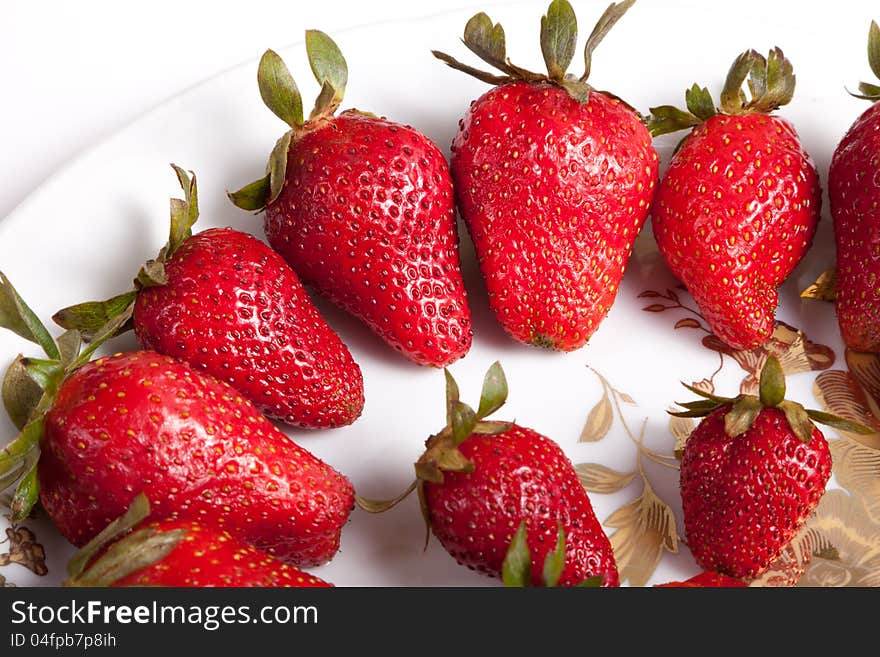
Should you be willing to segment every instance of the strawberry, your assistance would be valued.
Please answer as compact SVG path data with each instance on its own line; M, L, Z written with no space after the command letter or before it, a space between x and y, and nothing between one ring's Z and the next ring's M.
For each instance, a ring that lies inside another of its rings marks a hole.
M766 342L772 334L775 309L778 303L777 287L785 280L809 248L819 219L821 196L817 172L790 122L768 113L791 101L796 83L791 64L777 47L766 58L751 50L740 55L731 67L721 97L720 109L715 108L709 90L694 85L686 93L688 112L670 106L652 107L649 126L654 136L693 127L674 155L657 191L652 210L652 223L657 244L672 272L684 283L717 336L734 349L752 349ZM748 101L741 88L747 76L752 99Z
M354 504L354 492L347 478L286 437L231 386L170 357L150 351L137 351L88 362L96 350L126 323L126 314L114 316L82 352L79 331L69 330L55 341L5 277L0 274L0 324L44 348L47 359L16 358L3 380L3 401L11 417L19 419L20 434L0 452L0 492L16 485L12 506L14 522L26 517L38 498L62 535L79 547L92 539L114 519L123 514L138 493L144 492L152 505L155 520L194 520L229 532L238 539L265 550L284 561L303 566L326 562L337 552L341 530Z
M173 520L154 522L146 521L151 512L146 496L139 494L125 515L112 523L76 555L69 564L66 586L86 586L241 587L328 587L332 585L236 539L225 531L206 528L196 521Z
M493 577L501 577L505 556L519 526L524 523L526 537L519 540L530 550L531 580L536 586L542 583L543 565L559 540L560 530L567 536L557 579L558 586L572 586L594 577L602 576L602 586L618 586L618 575L610 543L595 515L588 497L570 461L556 443L532 430L512 423L487 421L483 419L502 406L507 397L507 383L500 365L495 362L485 377L478 411L459 401L458 386L447 370L447 426L427 440L425 452L415 465L417 480L407 493L417 489L427 525L444 547L461 564ZM387 503L359 499L360 507L373 512L383 511L400 501L401 497Z
M676 581L655 585L655 588L689 588L693 587L700 588L708 587L715 588L740 588L749 586L740 579L733 578L723 574L710 571L705 571L683 581Z
M464 44L503 75L479 71L435 50L434 55L452 67L496 86L471 104L453 141L451 165L459 209L473 240L492 309L507 333L522 342L565 351L581 348L594 333L612 305L638 233L647 216L658 174L658 157L639 115L618 97L594 90L587 83L593 50L634 1L612 4L600 19L585 47L586 71L579 79L564 75L574 53L578 25L570 4L564 0L553 0L541 25L541 43L548 74L531 73L508 62L503 28L481 12L465 25Z
M76 545L82 545L127 508L136 493L145 491L157 517L194 518L221 527L232 534L287 561L301 565L314 565L330 560L338 548L340 531L353 505L353 488L345 477L290 440L261 415L254 406L225 383L197 372L184 363L147 350L103 358L81 367L62 383L46 418L39 473L42 504L62 534Z
M191 236L191 227L198 218L197 179L173 164L186 199L172 199L171 237L156 259L147 263L139 273L134 290L103 302L90 302L63 309L53 317L60 326L91 336L114 313L133 313L133 327L141 346L185 361L193 367L230 383L269 417L302 427L315 428L348 425L360 416L364 402L362 373L345 345L321 317L294 272L277 253L252 236L232 229L210 229Z
M874 103L854 123L836 148L829 169L829 197L834 224L837 250L836 308L841 334L846 345L856 351L875 352L880 351L880 287L878 283L880 268L880 180L876 173L880 164L880 102L880 86L861 82L859 96ZM872 21L869 33L869 62L875 75L880 78L880 28Z
M681 461L680 484L687 543L700 567L737 578L752 579L764 572L791 540L819 503L831 473L831 458L827 442L813 420L847 431L872 433L868 428L820 411L806 410L799 404L785 399L785 380L779 361L770 355L761 371L759 397L749 395L727 398L711 395L691 386L686 386L704 399L683 404L685 411L672 414L684 417L705 417L688 438Z
M462 357L471 345L471 323L460 267L452 184L445 158L435 144L415 129L352 109L333 116L342 100L347 78L347 64L335 43L326 34L314 30L306 32L306 50L321 92L307 121L303 119L301 96L287 68L276 52L266 51L259 65L258 80L262 97L269 108L290 126L271 154L267 176L229 195L237 206L251 210L265 209L265 231L269 242L307 283L368 325L391 346L418 364L442 367Z

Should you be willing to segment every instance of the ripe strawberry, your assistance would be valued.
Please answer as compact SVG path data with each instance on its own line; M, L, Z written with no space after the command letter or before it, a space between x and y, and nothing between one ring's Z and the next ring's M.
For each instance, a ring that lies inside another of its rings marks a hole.
M688 410L674 414L685 417L705 417L688 438L681 462L680 483L687 543L700 567L738 578L752 579L764 572L791 540L819 503L831 472L831 457L827 443L813 420L849 431L868 433L872 430L823 412L807 410L795 402L784 400L785 380L779 361L771 355L762 369L760 381L760 397L741 395L735 398L718 397L687 386L705 399L681 405Z
M427 440L425 452L415 465L417 480L413 485L418 491L427 525L447 550L460 564L494 577L500 577L505 556L519 526L525 522L526 547L530 546L531 580L536 585L541 585L543 564L558 541L560 528L568 540L564 544L564 563L557 578L559 586L571 586L600 575L604 586L618 586L618 575L610 543L594 514L590 501L570 461L556 443L532 430L512 423L484 421L485 417L502 407L507 395L507 384L501 366L496 362L487 373L477 411L459 401L457 384L447 370L447 426ZM371 512L384 511L402 498L390 502L360 501L362 508Z
M880 351L880 250L877 245L880 240L880 178L876 173L880 165L880 102L880 86L861 82L859 97L872 101L872 106L861 115L839 143L832 159L829 174L829 195L835 230L837 255L836 311L843 340L849 348L860 351L875 352ZM869 58L872 71L880 78L880 28L872 21L869 33Z
M655 588L681 588L701 587L724 588L747 587L748 585L740 579L733 578L723 574L710 571L705 571L683 581L676 581L655 585Z
M612 306L635 240L648 213L658 174L658 157L637 112L615 96L594 90L587 83L593 49L634 1L612 4L600 19L588 41L585 54L587 70L579 80L564 74L574 54L577 30L575 14L567 0L553 0L541 25L541 42L548 75L533 73L512 65L506 57L504 31L484 13L477 14L465 25L464 44L504 75L481 72L435 50L434 55L454 68L497 86L472 103L453 142L451 166L459 208L473 240L493 311L506 331L520 342L566 351L583 347Z
M270 158L267 176L229 195L234 204L248 210L266 209L265 230L269 242L305 281L365 323L395 349L419 364L442 367L462 357L471 346L471 323L460 268L452 186L446 160L434 143L416 130L354 109L333 116L342 100L347 78L347 64L335 43L321 31L306 32L306 47L312 69L322 89L310 117L304 122L300 94L284 63L272 50L265 52L257 72L261 94L268 107L292 128L278 142Z
M187 198L172 200L171 238L157 259L145 264L135 283L135 290L103 302L91 302L70 307L56 313L55 322L68 329L75 328L90 336L114 313L133 313L133 328L142 347L170 355L231 384L268 416L297 426L313 428L348 425L360 416L364 402L362 373L344 344L322 318L291 269L278 254L254 237L232 229L211 229L191 236L191 228L198 217L196 177L173 165Z
M354 505L354 492L348 479L291 441L231 387L174 359L151 351L138 351L88 362L96 350L126 322L125 314L115 315L83 351L79 331L69 330L55 341L7 280L0 273L0 325L43 347L47 359L17 358L8 369L2 385L4 406L22 431L0 453L0 492L15 485L12 507L13 522L25 518L39 498L61 534L78 546L85 544L127 509L138 492L146 493L157 519L195 520L216 527L287 562L308 566L330 560L338 548L340 531Z
M196 521L175 520L152 522L144 520L151 514L146 496L138 495L126 515L114 522L75 556L69 564L67 586L86 586L239 587L328 587L332 585L236 539L225 531L206 528Z
M42 504L62 534L77 546L86 543L114 518L122 514L140 490L146 493L158 518L196 519L219 527L285 561L301 565L314 565L330 560L338 548L340 531L353 505L353 491L349 480L283 435L248 402L225 383L199 373L180 361L145 350L103 358L81 367L61 384L46 418L39 473Z
M676 152L658 188L652 211L653 230L660 250L672 271L687 287L716 335L734 349L750 349L765 343L772 334L775 309L778 303L777 289L808 250L819 218L821 194L816 170L792 126L784 119L767 114L790 101L796 84L791 65L778 48L771 51L767 59L751 50L740 55L731 68L721 96L721 108L716 110L708 90L695 85L685 93L689 113L670 106L653 107L649 126L654 136L693 127ZM748 74L752 98L748 102L741 88Z

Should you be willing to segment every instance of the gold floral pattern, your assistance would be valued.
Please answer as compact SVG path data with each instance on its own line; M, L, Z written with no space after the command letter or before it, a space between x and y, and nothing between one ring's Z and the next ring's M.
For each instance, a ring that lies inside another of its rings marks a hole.
M0 567L12 564L19 564L30 570L39 576L44 576L49 572L46 563L46 554L42 545L38 543L35 535L32 530L20 525L8 527L5 531L6 535L5 546L6 551L0 554ZM0 586L11 586L3 576Z
M833 365L835 358L833 350L826 346L811 342L803 332L783 322L777 321L771 338L763 345L751 350L734 350L712 333L700 312L682 302L679 293L671 289L661 292L647 289L637 297L655 300L642 309L647 312L683 311L688 315L675 322L674 329L687 328L697 329L707 334L701 338L702 346L719 354L719 366L711 375L692 384L708 392L714 392L714 379L724 366L725 356L732 359L747 373L740 386L740 393L756 394L759 374L768 356L773 355L779 359L786 375L803 372L825 370Z
M820 274L816 281L800 293L802 298L833 302L836 300L836 291L837 273L836 269L829 269Z
M633 586L644 586L653 574L664 552L677 553L679 541L675 517L671 507L656 494L643 467L643 458L669 468L678 468L674 457L648 449L643 442L646 423L642 425L637 435L631 430L620 404L637 405L631 396L614 388L602 374L593 369L602 386L602 396L589 413L580 442L597 442L608 434L616 413L626 434L637 447L637 472L619 472L598 463L584 463L574 466L587 492L602 494L614 493L628 486L638 477L641 481L642 491L635 499L613 512L602 524L615 530L610 537L621 581L627 581Z

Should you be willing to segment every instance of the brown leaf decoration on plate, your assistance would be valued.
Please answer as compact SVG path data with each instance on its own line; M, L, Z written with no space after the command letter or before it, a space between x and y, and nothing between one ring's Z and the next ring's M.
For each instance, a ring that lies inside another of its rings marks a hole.
M834 362L834 352L829 347L810 341L802 331L782 322L777 322L771 338L765 345L751 350L734 350L724 343L715 335L704 336L701 343L709 349L733 358L747 374L741 385L741 392L745 394L756 393L758 377L768 355L772 354L778 358L786 375L804 372L828 369Z
M675 519L671 508L656 495L646 477L642 476L643 490L639 497L611 514L604 524L617 530L610 537L621 581L628 580L631 586L644 586L652 575L658 564L664 549L672 553L678 552L678 540Z
M669 308L668 306L661 304L652 304L647 306L642 309L643 311L656 313L658 312L662 312Z
M840 489L826 491L814 515L808 520L807 525L813 541L813 554L836 554L828 550L833 547L839 560L830 560L814 556L805 574L799 582L798 586L880 586L880 526L871 522L859 500Z
M696 319L692 318L684 318L677 321L674 326L674 329L686 328L690 328L699 329L703 327Z
M780 555L763 575L751 582L749 586L760 587L791 587L796 586L798 582L803 576L811 561L813 550L813 542L814 538L806 525L801 530L784 549Z
M822 272L814 283L801 292L800 296L804 298L832 302L836 300L836 288L837 276L836 269L833 268Z
M759 382L758 378L750 374L741 381L740 388L740 393L742 394L758 396L759 394Z
M715 389L714 384L712 380L707 378L699 381L695 381L691 383L692 386L702 391L707 392L711 394L715 394Z
M845 353L845 358L850 374L858 383L864 393L867 406L874 417L880 421L880 355L857 352L847 349Z
M637 474L636 472L619 472L600 464L593 463L576 464L575 469L582 484L587 491L602 494L614 493L630 484Z
M873 449L860 443L843 438L829 441L834 467L834 474L839 484L848 490L850 494L860 499L869 518L876 524L880 525L880 450Z
M637 405L634 399L629 395L627 393L621 392L615 389L614 393L620 401L629 405L637 406Z
M663 297L662 293L652 290L646 290L637 295L637 298L659 298Z
M6 532L8 543L8 552L0 555L0 567L13 563L19 564L27 568L39 576L45 575L49 572L45 562L46 556L45 551L42 545L36 542L36 537L31 530L23 526L7 527Z
M686 441L697 425L692 418L685 418L670 416L669 425L669 430L675 439L674 446L674 453L676 458L680 460L683 453Z
M865 425L876 428L880 431L880 419L872 412L873 401L869 399L856 379L848 372L840 370L822 372L815 380L813 388L814 395L826 411ZM863 435L834 430L855 441L875 449L880 449L880 434Z
M835 362L835 356L833 350L827 346L813 342L800 330L781 322L777 322L772 338L765 346L766 351L776 356L779 360L786 375L827 369Z
M613 418L613 409L607 391L603 389L603 394L601 399L591 410L589 414L584 427L579 438L579 442L595 442L600 440L606 436L611 426Z

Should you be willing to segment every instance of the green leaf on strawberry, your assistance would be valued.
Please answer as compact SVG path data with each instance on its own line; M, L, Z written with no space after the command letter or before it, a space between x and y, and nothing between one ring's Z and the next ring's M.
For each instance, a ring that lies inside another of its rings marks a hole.
M804 442L810 442L815 422L843 430L867 435L875 433L874 429L825 412L805 409L798 403L785 399L786 386L784 374L781 365L775 356L769 355L761 371L758 396L742 394L734 398L727 398L711 394L689 385L681 384L704 399L692 402L678 403L685 411L669 411L671 416L688 418L705 417L720 409L727 407L724 419L725 433L730 437L741 436L750 430L758 417L765 409L777 408L783 412L792 431Z
M526 530L526 523L522 522L515 532L502 566L502 580L505 586L514 587L525 587L529 585L531 580L531 557L527 543Z
M309 63L315 78L321 86L321 91L310 119L325 114L332 114L342 101L348 78L347 64L340 50L336 44L328 35L318 30L307 30L305 40Z
M52 319L59 326L78 331L84 341L88 342L92 340L95 334L112 318L124 312L136 299L138 293L134 290L112 297L104 301L86 302L67 307L57 312ZM132 328L126 326L124 330Z
M2 384L2 398L5 409L14 425L20 430L26 425L43 394L43 390L30 374L25 364L25 358L19 354L12 362L5 373Z
M479 405L476 416L480 420L497 411L506 401L508 393L508 388L506 378L499 362L497 360L489 369L486 374L483 383Z
M502 564L502 580L505 587L531 587L532 556L527 541L527 524L524 520L518 527L511 541ZM557 530L557 538L554 548L547 553L543 565L541 577L542 586L552 588L557 586L565 566L566 556L566 535L564 529L560 523ZM604 578L600 575L587 578L573 585L575 587L588 588L601 587Z
M867 52L870 67L876 78L880 78L880 28L874 20L870 23ZM852 96L873 102L880 100L880 87L876 84L865 82L860 82L859 85L860 94L849 92Z
M794 93L796 80L791 63L779 48L773 48L766 58L754 50L745 51L738 56L729 69L717 110L709 90L695 83L684 93L688 112L669 105L663 105L650 108L648 126L651 133L655 137L700 125L720 112L731 115L754 113L769 113L790 102ZM744 84L749 88L749 97L743 90Z
M553 0L541 20L540 44L549 77L557 81L563 78L574 56L577 38L577 22L575 13L570 3L565 0Z
M496 24L483 12L475 15L467 22L462 40L470 50L486 63L504 74L498 75L471 67L442 52L433 50L432 54L452 68L468 74L489 84L500 85L516 81L535 83L548 82L565 90L580 103L585 103L589 100L590 86L587 82L591 69L593 52L615 24L633 4L635 0L628 0L610 5L597 22L586 43L584 54L585 71L579 78L565 74L574 56L577 39L577 22L575 13L568 0L553 0L541 20L540 43L547 74L536 73L513 64L507 57L504 31L500 24Z
M50 359L60 359L60 354L53 340L45 327L22 299L4 274L0 271L0 327L10 330L23 338L40 346Z
M303 111L302 98L295 81L286 65L279 55L269 48L263 55L259 63L257 78L261 97L268 108L279 118L293 128L301 127L303 123Z

